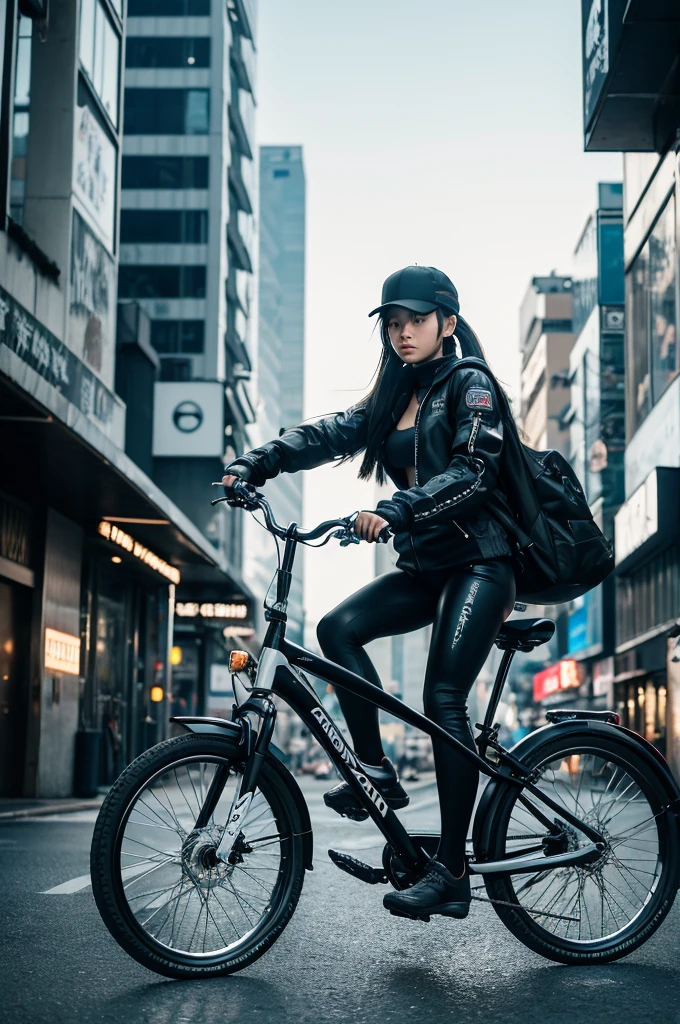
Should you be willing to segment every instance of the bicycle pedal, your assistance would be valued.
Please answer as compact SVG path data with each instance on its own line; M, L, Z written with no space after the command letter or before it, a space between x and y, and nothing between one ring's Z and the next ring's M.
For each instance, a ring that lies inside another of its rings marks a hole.
M346 818L353 821L365 821L369 816L367 812L362 809L357 809L357 811L345 810L338 811L338 810L327 804L342 817Z
M419 920L428 923L430 922L430 914L414 914L390 909L390 915L415 920Z
M360 861L352 856L333 850L328 849L328 854L333 863L342 870L363 881L369 884L386 884L388 880L386 873L383 868L377 868Z

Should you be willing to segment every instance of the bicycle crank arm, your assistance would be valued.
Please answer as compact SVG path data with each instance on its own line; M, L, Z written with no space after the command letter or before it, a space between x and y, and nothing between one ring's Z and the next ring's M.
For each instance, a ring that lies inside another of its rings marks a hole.
M603 852L602 844L590 843L576 851L569 851L555 855L527 854L495 861L481 862L469 861L469 872L482 875L526 873L530 873L535 871L591 863L597 860Z

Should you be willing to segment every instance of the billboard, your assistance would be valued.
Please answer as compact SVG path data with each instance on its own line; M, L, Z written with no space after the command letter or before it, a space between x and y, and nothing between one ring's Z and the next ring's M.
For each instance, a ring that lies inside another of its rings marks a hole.
M187 381L183 382L156 382L155 387L154 408L153 457L223 457L225 447L224 418L224 384L217 381Z
M534 675L533 684L534 701L538 703L546 698L554 696L556 693L573 688L577 688L582 684L578 668L578 663L574 660L562 660Z
M73 224L68 332L68 346L112 389L114 380L114 351L116 327L116 270L114 262L107 251L95 237L83 219L74 208L73 213Z
M117 150L89 108L87 105L77 108L75 123L74 168L74 191L101 234L102 238L111 253L114 247Z
M582 0L583 56L583 82L584 126L588 128L609 69L608 0Z
M568 617L568 654L582 658L592 657L601 653L603 649L603 594L601 585L570 602Z

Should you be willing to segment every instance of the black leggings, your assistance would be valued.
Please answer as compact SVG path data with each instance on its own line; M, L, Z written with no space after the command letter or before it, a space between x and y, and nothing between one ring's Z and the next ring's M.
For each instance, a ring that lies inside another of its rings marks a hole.
M513 608L515 597L514 574L510 558L499 558L492 561L446 570L410 574L398 569L379 576L326 614L317 625L317 637L324 656L380 686L381 681L363 645L377 638L409 632L434 623L424 681L424 713L475 752L476 748L467 712L467 697L501 626ZM449 746L435 739L433 745L443 831L437 857L457 876L464 870L465 841L475 801L479 775L478 769ZM377 707L339 687L336 692L359 758L367 764L378 765L383 757Z

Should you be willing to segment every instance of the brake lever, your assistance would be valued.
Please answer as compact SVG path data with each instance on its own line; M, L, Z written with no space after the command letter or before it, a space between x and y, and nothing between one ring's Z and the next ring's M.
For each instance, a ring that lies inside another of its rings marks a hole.
M211 500L211 506L224 502L229 503L231 507L241 507L253 511L260 507L256 500L258 493L254 485L247 481L243 481L243 485L251 496L250 500L245 494L237 494L234 496L226 495L216 499ZM210 486L226 486L220 481L216 482L212 482Z

